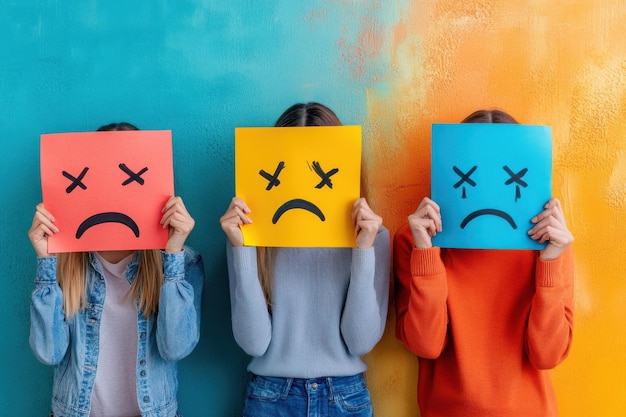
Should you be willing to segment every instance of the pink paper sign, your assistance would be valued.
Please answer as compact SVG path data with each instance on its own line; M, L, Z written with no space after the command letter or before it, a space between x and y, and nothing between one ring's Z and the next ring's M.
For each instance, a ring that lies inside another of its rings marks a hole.
M55 217L59 232L48 239L48 253L117 250L159 249L165 247L169 232L160 225L162 209L169 198L174 195L171 131L107 131L101 132L67 133L41 135L41 176L44 207Z

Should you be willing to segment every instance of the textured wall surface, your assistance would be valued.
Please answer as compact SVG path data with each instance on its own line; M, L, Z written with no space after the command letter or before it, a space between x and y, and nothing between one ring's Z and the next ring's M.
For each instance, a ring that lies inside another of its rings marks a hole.
M237 126L269 126L290 103L317 99L335 109L345 124L363 124L369 199L394 232L429 191L430 123L458 121L476 108L495 107L507 110L523 123L552 125L554 138L554 192L563 202L575 240L577 277L574 345L569 358L553 372L562 417L626 415L626 172L626 38L623 34L626 6L622 0L534 0L525 2L487 0L361 1L355 0L239 2L204 0L122 2L95 0L65 2L0 0L0 140L4 150L0 167L0 328L4 336L0 349L0 407L2 415L43 416L49 409L52 370L36 361L28 346L28 306L35 266L34 253L26 236L36 203L41 199L38 162L40 133L92 130L107 122L127 120L145 129L172 129L174 144L175 186L197 223L189 243L205 255L206 278L201 342L192 355L180 363L180 400L184 416L240 416L248 359L232 340L223 237L218 221L233 193L233 129ZM417 360L393 338L394 312L382 341L366 358L370 366L368 377L377 416L418 417L415 395Z
M496 107L507 110L523 123L552 125L553 130L554 160L553 188L555 195L563 201L568 223L575 237L576 271L576 302L574 342L569 358L553 372L561 416L583 416L592 415L612 417L626 415L626 247L626 42L622 27L626 14L626 3L616 0L588 1L476 1L432 0L406 6L391 33L385 34L384 51L390 55L389 92L368 94L368 112L372 129L370 144L371 172L384 172L369 181L389 227L395 231L429 191L429 156L430 124L434 122L458 122L475 109ZM372 355L371 365L378 408L382 415L413 416L414 392L406 393L407 384L415 384L416 365L413 356L396 348L390 320L384 341Z

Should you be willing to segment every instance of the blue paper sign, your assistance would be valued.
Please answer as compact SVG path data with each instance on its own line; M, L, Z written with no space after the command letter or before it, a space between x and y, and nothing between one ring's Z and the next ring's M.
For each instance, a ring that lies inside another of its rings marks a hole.
M493 124L468 123L464 124L432 124L432 152L431 197L441 207L442 225L443 231L432 238L435 246L451 248L500 249L542 249L545 245L532 240L527 233L533 225L530 220L542 211L552 194L551 188L552 154L551 128L547 126L508 124Z

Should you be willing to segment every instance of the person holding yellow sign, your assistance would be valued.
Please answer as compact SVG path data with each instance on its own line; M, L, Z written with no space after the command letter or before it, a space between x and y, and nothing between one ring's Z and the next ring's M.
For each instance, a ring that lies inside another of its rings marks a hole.
M227 238L227 254L230 288L233 334L240 347L253 358L247 367L252 376L247 388L243 416L373 416L370 394L364 379L366 365L360 356L369 352L381 338L385 327L388 303L390 263L390 236L380 217L372 211L365 198L357 198L347 209L347 221L352 225L352 247L317 247L306 245L285 247L246 246L244 229L261 216L259 211L251 212L255 207L240 196L233 199L220 221ZM318 103L294 104L279 117L275 127L342 126L332 109ZM312 202L303 198L292 198L275 211L272 222L278 224L301 215L305 221L324 223L327 213ZM340 181L342 169L319 161L310 162L311 173L318 175L317 190L327 190ZM260 181L266 181L266 189L282 186L294 164L281 161L271 169L258 171ZM298 227L302 233L301 237L306 238L305 228ZM288 151L273 148L275 152Z

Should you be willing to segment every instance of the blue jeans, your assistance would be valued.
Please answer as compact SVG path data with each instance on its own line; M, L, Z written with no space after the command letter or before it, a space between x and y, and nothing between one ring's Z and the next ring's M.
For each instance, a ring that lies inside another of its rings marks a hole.
M247 388L247 396L244 408L243 417L341 417L345 416L356 417L373 417L373 410L370 395L363 374L353 376L306 379L292 378L268 377L254 375Z

